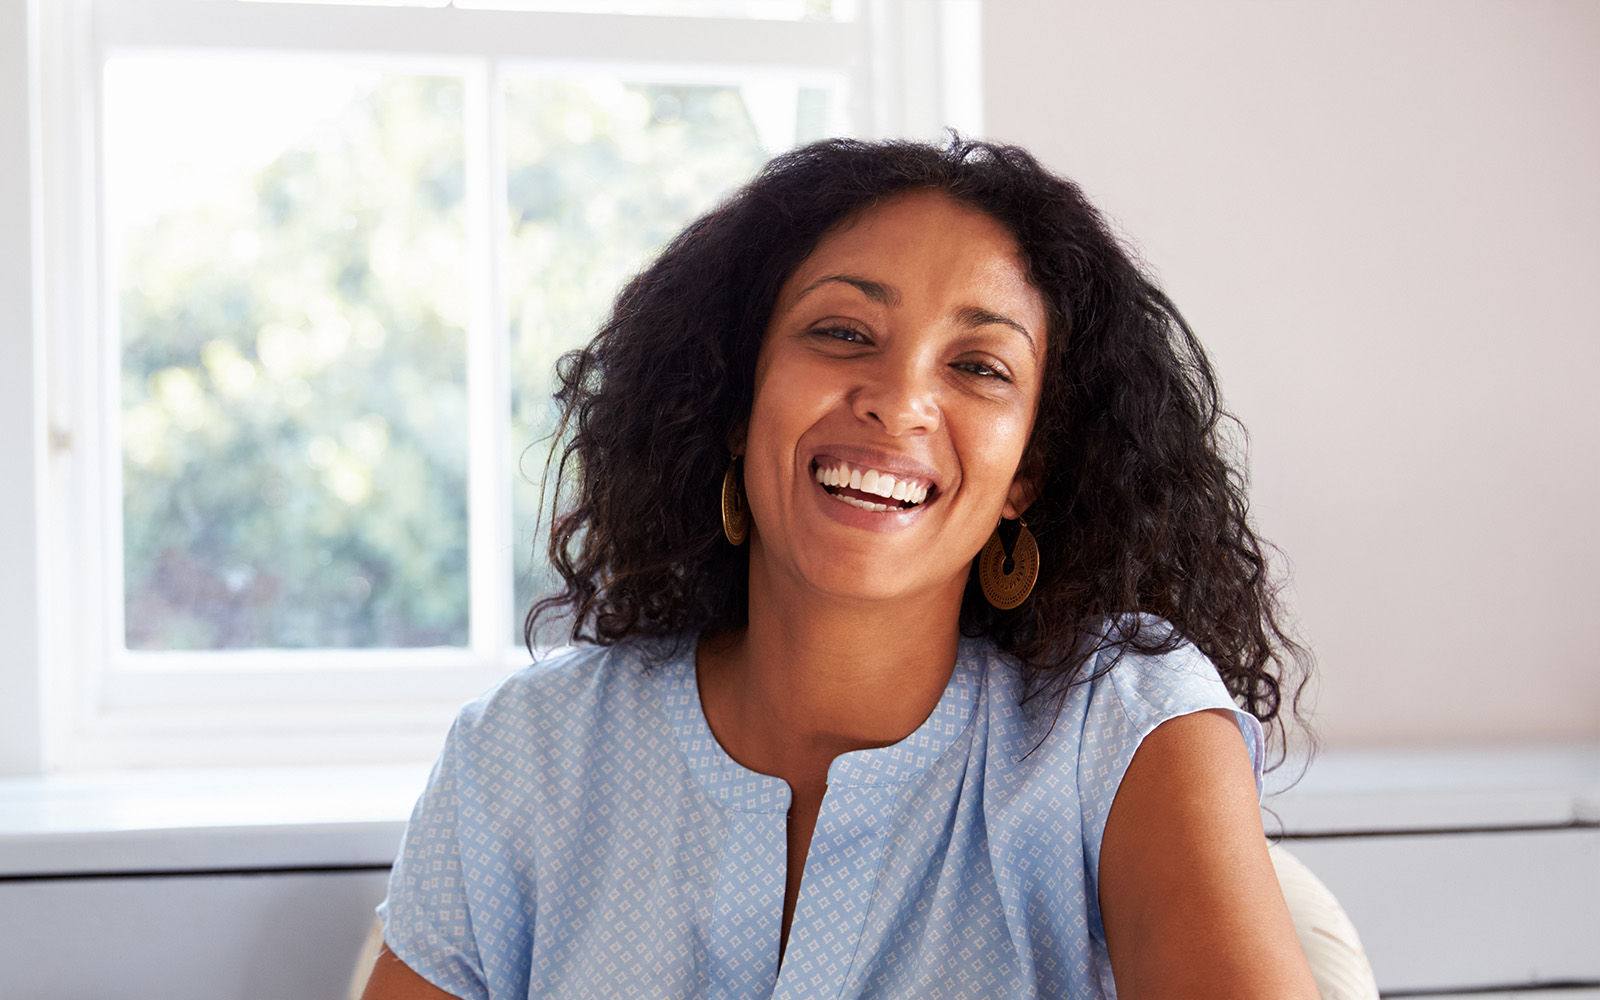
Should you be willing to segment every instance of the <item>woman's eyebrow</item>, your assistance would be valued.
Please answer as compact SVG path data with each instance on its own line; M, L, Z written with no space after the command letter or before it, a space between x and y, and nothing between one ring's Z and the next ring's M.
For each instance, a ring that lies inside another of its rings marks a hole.
M966 307L959 311L958 317L964 324L973 327L995 324L1010 327L1022 335L1032 347L1036 346L1031 333L1020 323L1006 316L976 307Z
M825 276L807 286L796 298L797 302L820 287L830 283L842 283L858 289L872 301L891 307L899 305L901 301L900 293L891 286L854 275L839 274ZM1008 316L973 306L961 309L958 314L959 321L970 327L998 324L1014 329L1026 339L1031 347L1036 347L1034 339L1025 326Z
M900 304L901 297L898 291L887 285L857 276L841 274L822 277L805 288L796 298L797 302L821 286L834 282L843 283L856 288L873 301L882 305L893 307Z

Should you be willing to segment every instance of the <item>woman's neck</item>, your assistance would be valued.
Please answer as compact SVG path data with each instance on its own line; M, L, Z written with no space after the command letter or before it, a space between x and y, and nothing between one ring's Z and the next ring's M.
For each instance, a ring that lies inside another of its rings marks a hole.
M728 753L749 769L786 779L797 793L825 786L828 764L841 753L897 743L915 730L935 708L949 680L957 652L962 581L953 581L947 592L867 605L799 593L752 573L748 627L701 643L698 666L702 705L715 736Z

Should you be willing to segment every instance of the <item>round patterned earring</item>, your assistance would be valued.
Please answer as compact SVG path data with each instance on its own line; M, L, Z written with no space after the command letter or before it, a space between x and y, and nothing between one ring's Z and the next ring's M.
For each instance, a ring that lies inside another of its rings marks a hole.
M723 531L729 543L737 547L746 541L750 527L750 518L739 472L739 456L733 456L723 479L721 489L721 506Z
M998 525L979 554L978 561L979 583L986 600L997 609L1010 610L1021 604L1030 594L1036 582L1039 568L1039 553L1035 539L1024 522L1020 522L1018 535L1010 553L1006 552Z

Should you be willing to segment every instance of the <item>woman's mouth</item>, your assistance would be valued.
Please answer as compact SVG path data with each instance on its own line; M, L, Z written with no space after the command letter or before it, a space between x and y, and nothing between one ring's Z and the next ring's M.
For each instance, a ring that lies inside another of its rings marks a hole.
M933 489L933 484L927 480L909 477L897 477L890 473L864 466L856 466L835 460L817 462L813 472L814 478L830 496L851 506L874 512L885 512L909 510L925 502Z

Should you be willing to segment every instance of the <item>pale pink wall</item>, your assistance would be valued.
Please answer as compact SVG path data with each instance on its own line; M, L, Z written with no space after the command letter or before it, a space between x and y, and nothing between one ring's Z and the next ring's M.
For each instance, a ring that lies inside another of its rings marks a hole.
M1600 740L1600 177L1600 3L1595 0L1343 0L1339 3L1159 0L985 0L983 29L985 114L989 135L1024 144L1081 184L1133 238L1213 352L1231 405L1252 431L1257 521L1293 560L1296 607L1322 661L1319 725L1327 746Z

